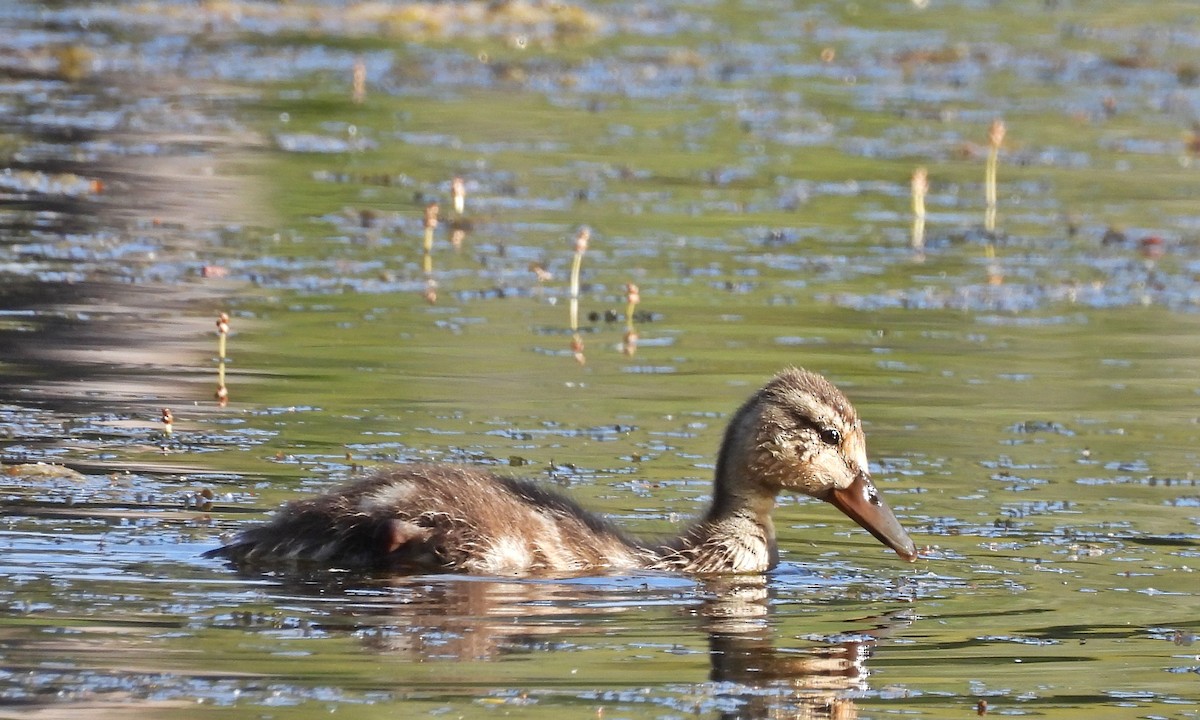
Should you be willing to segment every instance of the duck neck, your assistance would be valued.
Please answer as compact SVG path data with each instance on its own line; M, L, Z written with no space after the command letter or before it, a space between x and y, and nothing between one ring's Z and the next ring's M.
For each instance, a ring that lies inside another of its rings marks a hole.
M774 537L771 515L775 505L776 493L764 490L761 482L755 480L749 452L740 439L746 436L746 430L740 426L746 422L740 412L729 427L718 455L714 479L712 502L705 516L705 521L714 522L736 515L754 520L772 531L770 537Z
M763 572L775 567L779 561L775 531L770 513L774 498L755 497L731 491L730 485L717 479L713 501L706 514L673 544L666 564L688 571L726 573Z
M761 484L752 479L752 469L745 450L738 444L731 442L732 438L727 437L719 455L714 480L712 501L700 524L718 533L731 526L741 526L744 533L747 526L761 528L750 537L760 537L765 544L765 550L773 555L775 551L775 531L771 515L775 505L775 493L763 492Z
M661 549L661 557L656 566L698 572L763 572L775 566L778 560L775 531L771 518L776 493L763 489L762 482L754 482L755 472L748 447L754 444L756 422L752 402L748 402L733 418L727 429L717 460L711 504L703 517L681 536Z
M774 532L772 514L775 504L775 496L770 494L746 492L747 485L741 477L731 482L729 476L718 477L714 485L714 493L712 501L704 517L705 523L719 523L731 518L739 518L752 521L766 529L769 538L774 539Z

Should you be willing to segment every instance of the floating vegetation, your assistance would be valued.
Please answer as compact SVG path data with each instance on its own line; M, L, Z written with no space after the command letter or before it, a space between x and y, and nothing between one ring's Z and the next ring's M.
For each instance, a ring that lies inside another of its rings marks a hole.
M210 32L234 29L270 34L291 33L335 33L342 36L423 40L502 38L518 37L542 45L587 39L605 30L606 23L602 17L578 5L560 2L538 2L523 0L490 3L486 2L380 2L372 0L331 4L301 1L282 3L247 0L205 0L197 4L182 5L172 2L140 2L123 9L122 18L157 23L187 23L194 33L205 27ZM88 14L104 19L113 13L96 10Z
M0 195L4 199L16 199L36 195L83 197L100 193L103 189L103 183L96 179L69 173L52 173L30 170L15 170L5 167L0 174L0 191L8 191Z

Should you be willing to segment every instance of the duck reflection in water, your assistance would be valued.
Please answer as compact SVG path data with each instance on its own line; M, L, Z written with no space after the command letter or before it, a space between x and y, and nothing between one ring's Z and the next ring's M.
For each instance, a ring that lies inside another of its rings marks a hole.
M719 715L724 719L779 718L850 720L859 716L855 698L869 689L867 662L878 640L910 625L908 610L853 618L844 632L839 632L837 641L828 640L802 648L777 649L770 617L770 586L760 578L744 577L712 578L707 584L714 594L700 609L707 630L711 664L710 680L715 684L716 695L735 706Z
M666 666L677 679L680 660L656 661L653 656L663 653L685 656L709 655L709 683L681 680L688 688L681 699L678 679L660 685L658 692L675 707L686 700L704 717L716 712L723 718L857 718L856 699L869 689L867 663L878 639L907 626L906 611L872 616L846 615L844 588L835 590L838 606L818 587L800 586L794 591L816 601L804 613L828 629L831 620L845 628L831 638L805 635L802 642L777 642L779 622L772 618L772 596L782 592L778 578L760 575L708 577L692 583L653 575L565 580L492 580L455 576L379 579L347 596L345 586L294 584L286 594L291 599L311 593L321 597L321 630L326 634L356 634L368 650L418 664L433 662L463 663L527 658L532 662L521 675L532 688L548 683L559 695L573 686L590 695L598 681L614 697L601 704L620 705L623 685L643 703L648 674ZM624 643L638 658L624 673L605 650L605 678L589 675L586 656L594 645L610 650ZM534 655L563 652L563 662L539 660ZM565 665L583 662L580 672L564 678ZM340 593L347 597L345 607L327 601ZM475 694L480 686L474 681L463 692ZM441 677L445 671L430 670L430 677ZM427 683L402 673L410 682ZM455 693L453 681L443 692Z

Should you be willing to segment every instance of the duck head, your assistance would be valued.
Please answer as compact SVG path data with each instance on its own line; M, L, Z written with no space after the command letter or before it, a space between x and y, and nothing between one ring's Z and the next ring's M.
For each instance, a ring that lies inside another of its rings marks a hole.
M873 483L868 468L864 433L857 413L842 393L823 376L802 370L790 369L781 372L741 407L729 425L718 463L718 484L728 485L716 494L728 493L728 501L769 508L779 492L794 492L814 497L832 504L907 561L914 561L917 556L914 544Z

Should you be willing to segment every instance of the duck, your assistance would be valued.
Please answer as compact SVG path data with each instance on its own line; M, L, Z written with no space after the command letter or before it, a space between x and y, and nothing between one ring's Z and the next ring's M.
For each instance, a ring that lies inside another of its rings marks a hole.
M451 573L514 576L644 569L699 574L763 573L778 566L779 551L772 513L780 493L792 493L827 501L908 562L918 558L915 545L878 490L869 471L862 421L845 395L820 373L787 367L749 397L731 417L717 455L711 499L705 512L675 537L645 538L632 535L562 494L531 481L501 475L473 467L438 464L397 464L332 492L288 503L269 522L246 529L222 546L205 553L244 569L298 566L402 574Z

